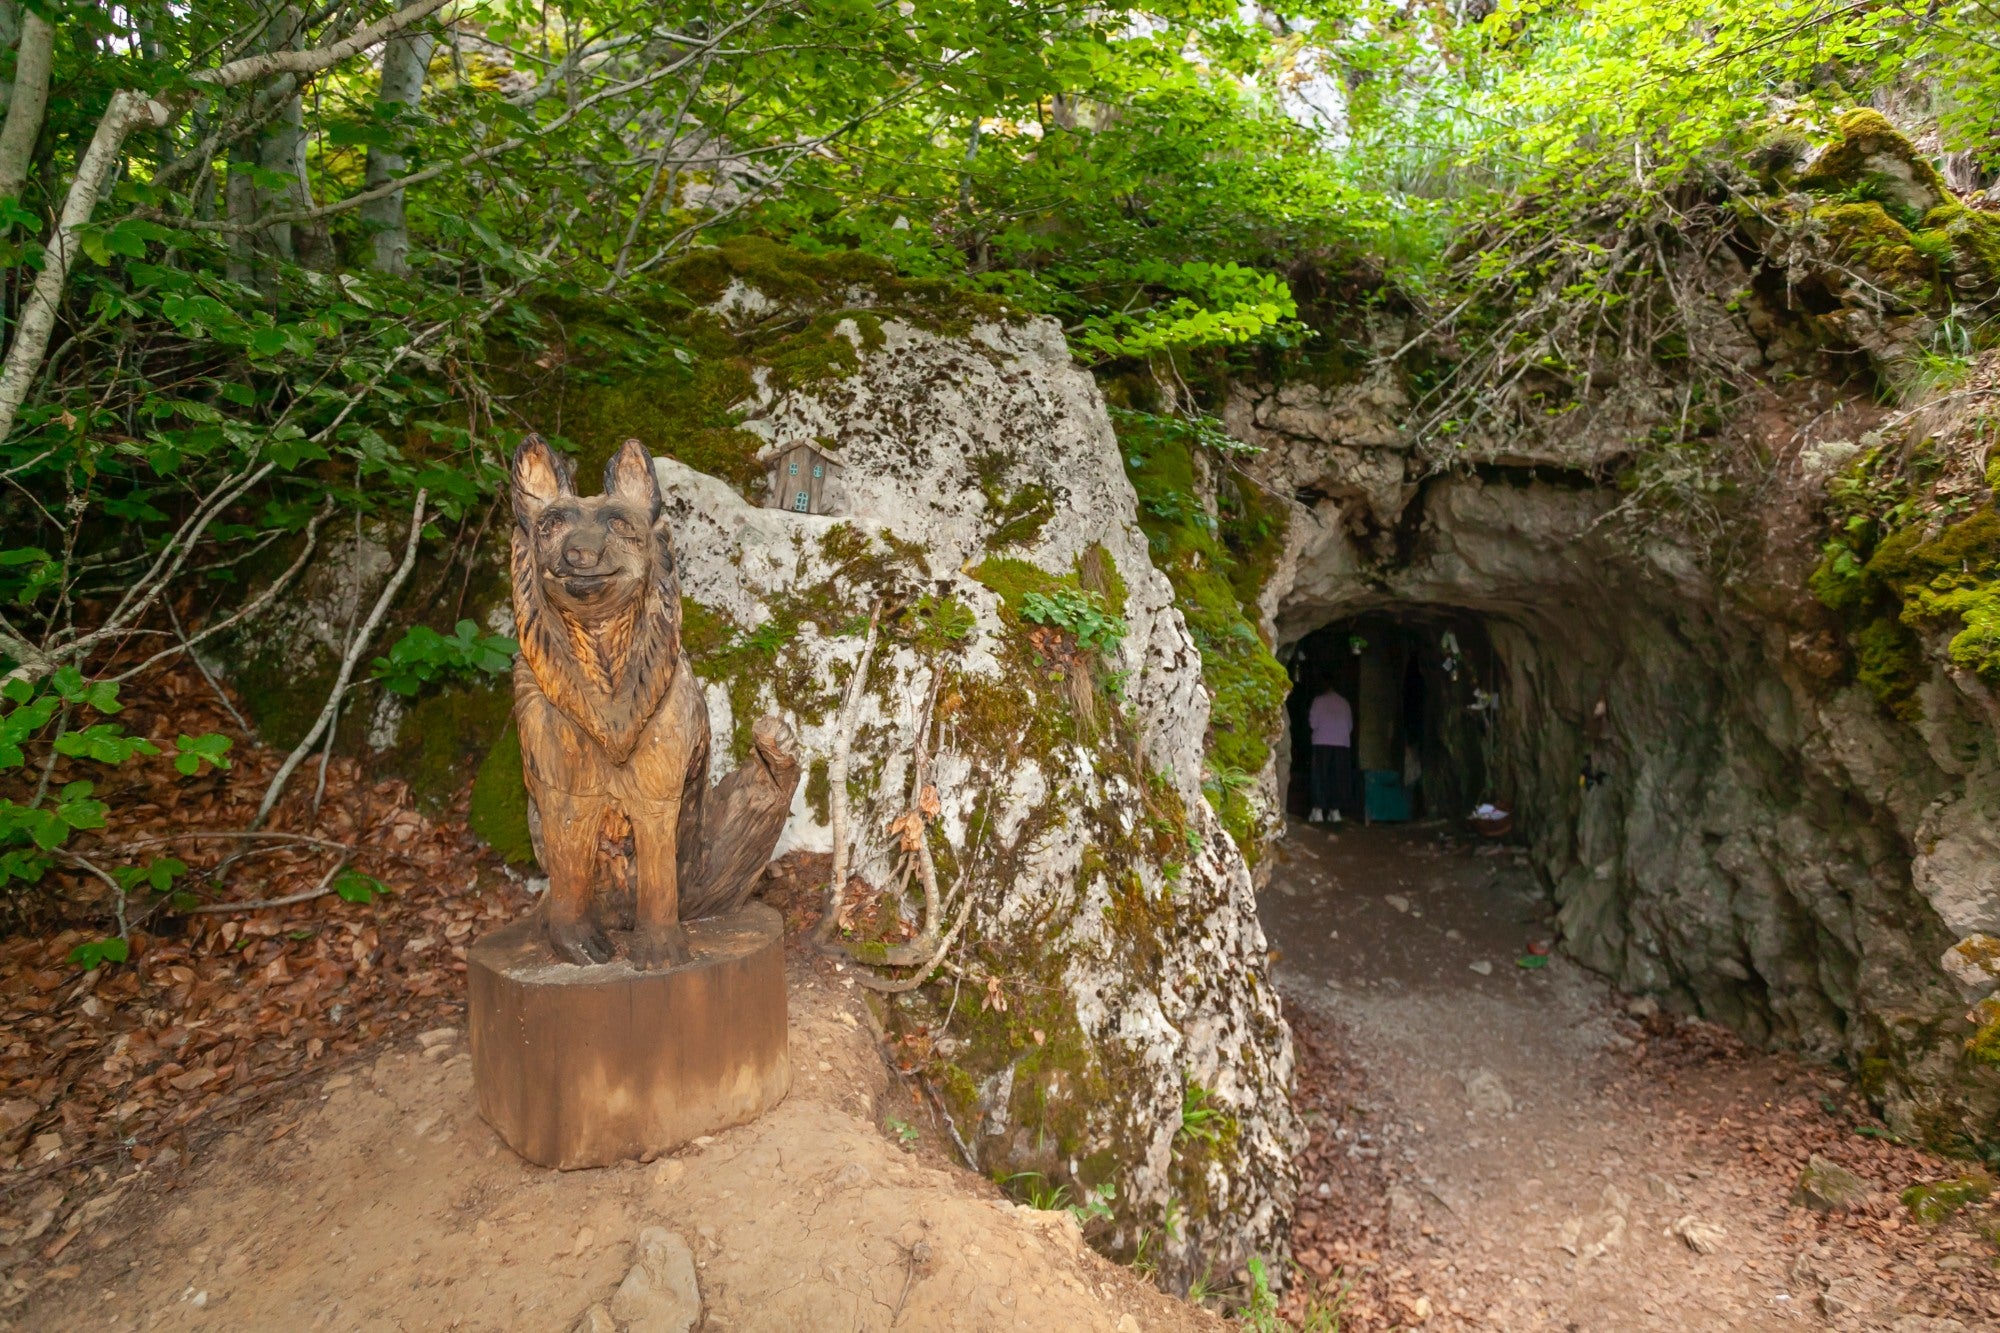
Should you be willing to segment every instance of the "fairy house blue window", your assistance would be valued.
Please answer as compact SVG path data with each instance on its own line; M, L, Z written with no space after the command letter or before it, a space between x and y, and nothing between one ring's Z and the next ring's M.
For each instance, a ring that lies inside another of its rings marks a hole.
M843 467L841 460L820 442L795 441L770 446L761 455L767 466L769 485L765 506L805 514L824 514L838 512L841 490L835 483Z

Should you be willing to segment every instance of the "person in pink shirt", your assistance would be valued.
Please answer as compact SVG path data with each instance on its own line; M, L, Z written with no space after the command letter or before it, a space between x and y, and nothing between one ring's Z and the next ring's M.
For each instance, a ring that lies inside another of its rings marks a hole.
M1311 745L1310 777L1312 808L1309 818L1312 822L1340 822L1342 809L1351 802L1353 766L1353 714L1349 702L1337 691L1330 688L1313 698L1308 715Z

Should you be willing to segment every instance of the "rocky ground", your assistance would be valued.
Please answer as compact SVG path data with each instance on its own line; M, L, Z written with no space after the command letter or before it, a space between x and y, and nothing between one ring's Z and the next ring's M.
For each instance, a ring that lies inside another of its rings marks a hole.
M1596 1330L1878 1329L1931 1333L1996 1327L2000 1309L1992 1203L1978 1200L1937 1224L1921 1223L1897 1197L1910 1185L1959 1177L1971 1168L1892 1141L1836 1072L1746 1050L1726 1033L1621 996L1575 964L1547 954L1552 908L1508 849L1441 838L1441 829L1294 829L1261 903L1289 1013L1302 1038L1301 1102L1313 1127L1293 1244L1305 1278L1289 1295L1287 1313L1303 1324L1339 1311L1343 1333L1395 1327ZM1801 1174L1816 1155L1855 1174L1854 1196L1823 1212L1794 1202Z
M381 1045L319 1077L308 1093L200 1141L170 1175L154 1174L94 1226L62 1277L37 1284L8 1317L17 1328L376 1328L613 1330L720 1329L1206 1329L1219 1322L1090 1251L1070 1214L1015 1206L984 1180L944 1160L914 1128L925 1117L882 1060L870 1016L850 977L795 952L790 970L793 1091L755 1124L713 1135L657 1162L566 1174L529 1166L511 1154L477 1115L460 1027L450 1024Z

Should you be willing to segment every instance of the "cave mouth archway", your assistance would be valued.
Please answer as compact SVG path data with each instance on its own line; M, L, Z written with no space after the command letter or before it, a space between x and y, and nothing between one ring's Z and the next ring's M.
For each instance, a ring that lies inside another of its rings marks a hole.
M1502 667L1480 616L1448 608L1404 606L1335 618L1290 644L1284 656L1293 687L1287 702L1285 761L1280 770L1280 792L1288 818L1303 819L1321 804L1335 804L1314 788L1311 710L1314 700L1330 690L1347 702L1352 721L1350 755L1343 760L1352 768L1336 804L1344 819L1389 823L1464 818L1479 802L1497 798L1493 702L1499 696Z

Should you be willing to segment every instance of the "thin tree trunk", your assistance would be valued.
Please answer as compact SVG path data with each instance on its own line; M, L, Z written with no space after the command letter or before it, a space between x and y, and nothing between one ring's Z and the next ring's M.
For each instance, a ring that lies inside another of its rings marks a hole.
M4 126L0 128L0 198L19 198L31 167L34 147L43 123L47 101L54 31L51 25L39 15L31 12L22 15L15 73Z
M20 39L21 13L16 0L0 0L0 51L13 50ZM0 112L4 112L11 104L13 82L11 78L0 78Z
M832 873L826 892L822 917L815 928L814 939L823 944L832 939L847 882L850 857L847 781L853 740L868 671L875 648L882 606L879 601L873 610L861 653L837 716L832 752L829 758L829 821L832 838Z
M284 177L284 183L268 189L261 186L255 191L258 215L296 211L310 207L310 200L300 198L300 157L303 144L303 107L295 80L281 107L259 139L256 147L257 165L267 172ZM297 50L301 45L303 18L297 6L287 6L268 27L265 38L271 50ZM293 228L289 222L274 222L263 229L258 239L264 256L288 263L295 258Z
M251 173L256 158L246 145L233 145L228 155L228 166L224 189L224 214L228 222L247 229L257 217L257 195ZM226 273L230 281L249 286L257 285L256 238L250 230L234 230L229 233Z
M377 106L384 115L396 115L419 104L436 40L430 32L406 31L385 43ZM407 275L409 242L404 191L397 190L363 206L360 214L373 232L373 268L397 276ZM365 189L378 189L407 171L403 134L397 133L397 148L370 147L365 168Z
M80 245L77 234L88 224L106 182L118 164L125 136L143 126L164 127L170 117L169 107L141 93L121 89L114 94L81 161L64 202L62 214L46 248L43 265L22 311L0 375L0 441L6 438L44 360L69 272Z

